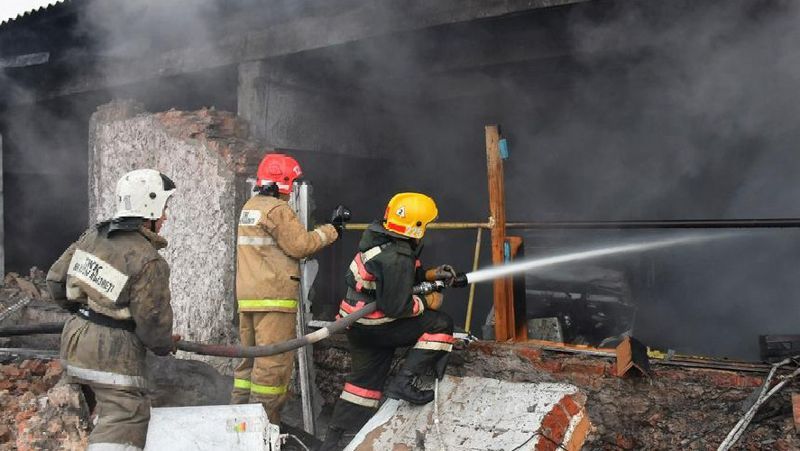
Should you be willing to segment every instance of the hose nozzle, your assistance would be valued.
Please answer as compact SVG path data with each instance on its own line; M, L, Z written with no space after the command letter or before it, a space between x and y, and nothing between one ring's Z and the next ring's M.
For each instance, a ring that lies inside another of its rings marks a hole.
M469 283L466 273L457 273L456 277L454 278L451 286L454 287L463 287L468 285Z

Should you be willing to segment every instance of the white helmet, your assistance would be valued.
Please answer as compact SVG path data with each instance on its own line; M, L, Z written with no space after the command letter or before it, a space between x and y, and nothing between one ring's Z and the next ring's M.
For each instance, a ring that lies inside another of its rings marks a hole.
M176 187L173 181L158 171L151 169L139 169L127 173L121 177L117 184L116 193L117 208L114 218L137 217L152 220L156 220L160 218L169 198L174 192Z

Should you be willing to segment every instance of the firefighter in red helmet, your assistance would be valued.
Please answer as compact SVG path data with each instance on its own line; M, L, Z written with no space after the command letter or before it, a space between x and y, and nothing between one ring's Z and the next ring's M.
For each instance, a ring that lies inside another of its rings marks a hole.
M256 187L257 194L247 201L240 214L237 233L236 293L240 323L240 337L242 346L260 346L292 339L296 337L296 313L298 306L300 271L298 262L334 242L339 237L336 228L328 223L308 232L287 202L295 180L302 176L302 171L296 160L284 154L270 153L265 156L258 167ZM233 404L262 403L272 424L280 424L280 410L288 396L287 388L293 369L294 351L273 356L245 360L235 369L232 399Z

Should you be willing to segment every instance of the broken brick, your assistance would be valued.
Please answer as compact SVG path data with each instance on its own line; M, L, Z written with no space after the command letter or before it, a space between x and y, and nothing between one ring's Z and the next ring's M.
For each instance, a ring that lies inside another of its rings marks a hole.
M564 408L568 415L572 416L576 415L580 412L581 408L574 400L571 395L567 395L562 398L559 404Z

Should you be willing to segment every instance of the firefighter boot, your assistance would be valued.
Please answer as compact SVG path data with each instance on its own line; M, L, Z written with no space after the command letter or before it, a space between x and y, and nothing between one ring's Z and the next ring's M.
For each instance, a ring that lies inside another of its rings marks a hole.
M417 405L423 405L433 401L434 397L433 390L421 390L414 386L413 382L415 375L408 370L402 369L392 381L386 391L386 396L395 399L401 399Z
M337 451L340 449L339 442L345 430L339 428L333 427L329 427L327 431L325 439L323 443L317 451Z

